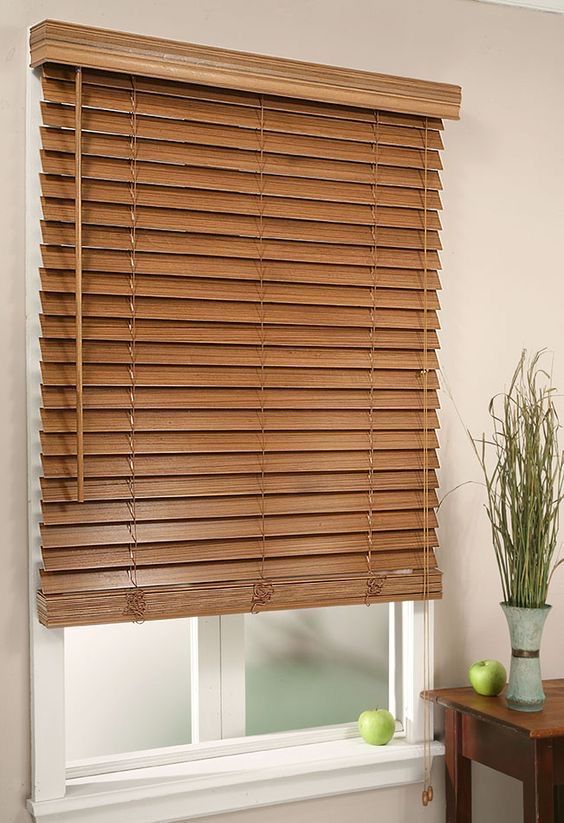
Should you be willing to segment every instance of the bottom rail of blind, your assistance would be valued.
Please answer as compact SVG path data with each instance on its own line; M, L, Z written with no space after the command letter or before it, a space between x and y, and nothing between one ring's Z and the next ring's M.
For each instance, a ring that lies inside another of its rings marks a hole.
M129 588L104 591L49 595L38 591L38 608L40 621L47 627L77 626L131 621L132 619L149 620L224 614L246 613L251 611L256 581L230 586L189 586L149 587L137 590ZM423 572L376 576L377 585L370 586L370 579L365 576L347 579L307 581L272 581L272 592L259 603L258 611L265 611L343 605L354 605L407 600L438 599L442 593L441 571L432 568L426 581ZM128 600L134 590L142 594L143 614L133 615L128 607Z

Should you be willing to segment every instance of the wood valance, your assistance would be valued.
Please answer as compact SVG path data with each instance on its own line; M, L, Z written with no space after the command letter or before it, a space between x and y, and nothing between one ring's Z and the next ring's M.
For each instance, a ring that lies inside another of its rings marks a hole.
M46 20L32 27L30 41L32 68L48 62L128 73L272 95L280 95L335 104L454 119L459 117L461 90L459 86L400 77L198 45L51 20Z

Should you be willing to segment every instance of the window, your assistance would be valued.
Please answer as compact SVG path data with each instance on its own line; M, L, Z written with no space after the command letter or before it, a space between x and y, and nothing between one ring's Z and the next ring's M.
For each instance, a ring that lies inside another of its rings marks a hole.
M141 626L131 623L102 626L70 628L65 630L65 741L67 762L128 752L188 744L191 740L191 683L190 620L175 620L147 622Z
M113 755L186 745L197 742L353 724L361 711L370 706L390 707L398 716L398 732L402 733L404 720L394 698L401 685L401 675L389 661L397 655L394 635L390 636L389 604L370 607L332 608L186 620L182 619L132 624L71 628L64 630L65 658L65 716L67 765ZM338 738L342 729L333 730Z
M366 606L339 607L266 613L258 621L252 614L245 617L246 734L275 732L353 722L367 706L389 706L388 692L389 662L388 615L389 607L385 604L376 604L367 610Z
M73 810L77 820L92 820L95 808L104 823L120 820L126 803L133 822L150 799L155 804L154 823L163 819L182 820L246 807L248 803L261 805L421 780L421 725L419 694L422 684L417 647L422 641L423 617L421 604L407 603L274 613L75 628L52 631L35 625L35 721L50 731L46 738L36 733L35 766L35 799L29 804L38 821L54 810ZM396 742L382 749L360 743L354 721L360 709L372 704L388 705L398 719ZM367 642L351 648L349 631ZM432 754L442 754L441 744L432 743ZM238 775L235 789L228 774ZM175 783L172 795L167 780Z
M222 578L211 578L208 569L185 562L192 533L159 501L156 521L145 512L143 529L153 537L142 541L141 574L156 616L178 618L156 624L47 629L39 623L32 604L34 762L33 797L28 806L38 821L52 814L73 815L73 821L122 821L126 808L134 821L142 808L144 821L186 820L194 816L421 779L422 723L418 695L424 684L419 650L423 645L425 606L413 600L440 595L440 572L434 566L435 395L427 376L435 367L435 323L426 323L438 307L438 118L458 116L460 89L446 85L323 68L324 82L319 81L318 68L48 22L32 29L33 66L46 62L166 79L173 63L179 80L259 95L261 116L265 96L284 99L284 110L301 98L300 109L337 104L362 123L365 110L391 112L388 118L402 134L416 140L415 150L402 143L387 150L387 196L398 190L403 202L386 203L382 234L387 262L384 301L392 301L380 345L382 367L396 375L399 385L387 386L384 397L398 415L382 414L379 446L373 446L377 284L369 284L372 303L366 303L368 270L376 276L376 161L349 155L358 149L334 138L333 149L350 153L337 163L339 172L362 180L351 180L356 195L373 196L363 220L349 232L334 217L334 204L303 236L278 239L269 247L275 259L287 242L298 241L310 264L313 248L323 269L326 263L323 243L335 244L330 226L351 236L340 250L338 263L353 268L362 281L350 317L362 315L360 344L341 317L340 336L348 339L346 380L364 375L360 395L349 383L346 403L360 400L360 414L345 414L351 433L335 440L353 463L347 463L340 453L325 463L317 457L309 468L296 464L294 456L275 470L323 475L313 492L326 508L307 498L305 486L290 490L296 498L302 498L297 515L312 524L313 545L301 540L303 529L294 530L295 506L287 508L287 497L271 513L262 509L262 559L255 521L253 532L214 535ZM59 626L123 619L123 589L131 570L128 531L106 524L123 521L121 504L88 502L87 529L74 519L78 540L64 538L66 507L51 507L47 527L55 537L47 548L54 563L41 578L46 585L40 599L44 624ZM38 544L40 445L39 84L37 76L29 76L28 326L31 594L33 604L42 560ZM54 385L64 413L51 413L53 405L43 415L45 452L55 466L74 465L74 414L68 415L67 364L84 365L76 349L46 334L47 373L64 376L47 383L47 395ZM379 749L361 745L353 720L369 700L387 703L398 719L397 739L390 747ZM258 580L257 558L264 562L266 516L283 517L284 535L299 541L298 562L284 540L284 554L275 558L283 595L271 603L273 592L266 577ZM76 245L69 231L68 179L43 180L47 188L55 182L57 203L48 203L45 242L59 248L62 261ZM386 455L377 537L373 535L373 454ZM63 163L71 126L65 120L56 124L58 145L46 146L48 160ZM303 307L290 315L284 307L273 324L283 330L297 317L310 346L318 334L303 320ZM44 272L47 293L65 292L68 275L49 263ZM109 449L106 469L127 463L112 460L124 443L119 416L109 416L117 450ZM275 199L291 209L291 227L284 216L276 230L291 233L305 215L295 213L296 203ZM311 441L326 449L324 436L301 431L293 441L307 452ZM248 518L253 501L240 496L226 517ZM126 592L127 618L145 616L143 596L130 598ZM240 441L253 456L246 472L256 476L257 435ZM226 236L245 235L248 220L222 222ZM260 274L260 323L254 310L244 322L263 330L263 273ZM223 239L218 247L251 250L248 239ZM86 245L96 248L111 231L97 227ZM285 182L298 161L282 160L282 172L272 174ZM122 555L95 551L115 544L125 534ZM119 350L98 343L87 348L98 357ZM337 473L344 486L326 488L326 470ZM69 485L64 479L46 487L65 497ZM264 606L275 610L261 615L230 614ZM271 303L286 306L288 288L277 292ZM251 536L259 547L259 556L245 554ZM198 253L205 256L215 243L203 238ZM180 592L181 609L170 609L170 597ZM436 147L428 147L429 123L434 124ZM264 409L261 401L259 433L265 441ZM276 450L284 456L284 437L275 434ZM219 607L214 584L228 590ZM262 189L258 246L263 247ZM249 255L262 273L263 253ZM305 178L316 181L317 158ZM351 363L357 348L364 351L362 363ZM212 492L205 512L218 511ZM157 522L164 509L172 530ZM92 280L108 287L107 271ZM344 385L330 386L332 403ZM300 373L301 389L310 390L306 374ZM105 208L89 207L97 222ZM130 488L119 475L113 489ZM370 397L368 442L365 397ZM350 282L338 283L339 301ZM323 424L330 431L336 418L329 415ZM77 477L81 477L80 450L76 451ZM96 298L94 317L105 317ZM236 554L225 557L223 539ZM325 356L323 377L333 368ZM245 149L248 158L257 154L250 143ZM173 534L172 544L164 544L162 534ZM321 553L320 569L310 546ZM43 308L57 304L48 294ZM148 486L159 487L159 471ZM73 175L59 170L53 174L66 179ZM161 432L159 415L149 415ZM89 443L101 443L96 429ZM164 564L160 549L172 552ZM313 365L310 351L299 355ZM267 494L262 476L259 497ZM367 538L365 500L369 501ZM186 237L177 238L179 254ZM213 427L205 442L213 445ZM168 457L155 463L166 469ZM197 541L211 536L203 529ZM343 688L343 666L346 665L346 689Z

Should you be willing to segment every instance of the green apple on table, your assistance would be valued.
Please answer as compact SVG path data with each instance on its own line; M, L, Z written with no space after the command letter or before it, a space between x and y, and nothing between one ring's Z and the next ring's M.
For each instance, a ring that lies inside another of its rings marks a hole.
M502 691L506 684L507 676L506 669L500 662L488 659L484 659L476 662L469 668L468 673L469 680L472 686L477 693L484 696L496 696Z
M372 745L385 745L392 739L395 733L395 720L392 714L388 710L380 708L367 710L362 712L358 720L358 725L359 731L363 739L368 743Z

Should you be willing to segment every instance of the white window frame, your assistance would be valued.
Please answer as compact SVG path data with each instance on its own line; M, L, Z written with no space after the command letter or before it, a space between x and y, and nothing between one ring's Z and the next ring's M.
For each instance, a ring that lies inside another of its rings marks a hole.
M37 71L27 72L26 277L28 425L29 541L31 558L29 584L31 660L32 790L27 808L38 822L57 823L171 823L222 812L423 781L423 720L420 693L423 688L423 604L411 602L390 605L389 635L390 641L389 689L390 710L400 719L395 739L385 747L371 747L360 741L355 723L248 737L233 737L244 730L244 616L193 619L191 626L192 682L192 744L92 759L67 765L65 761L64 629L45 629L37 620L36 595L41 558L39 534L40 504L40 380L39 317L40 217L40 81ZM444 754L442 743L431 743L431 755ZM429 608L432 638L433 605Z

